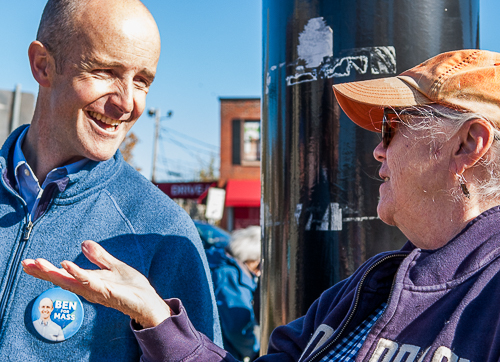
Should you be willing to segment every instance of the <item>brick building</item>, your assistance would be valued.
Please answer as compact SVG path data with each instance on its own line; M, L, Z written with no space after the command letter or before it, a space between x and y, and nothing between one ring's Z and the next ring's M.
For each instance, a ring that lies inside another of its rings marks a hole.
M260 198L261 194L260 175L260 152L261 148L260 141L260 98L220 98L221 136L220 167L220 175L218 186L226 189L225 212L220 226L230 231L237 229L260 224Z

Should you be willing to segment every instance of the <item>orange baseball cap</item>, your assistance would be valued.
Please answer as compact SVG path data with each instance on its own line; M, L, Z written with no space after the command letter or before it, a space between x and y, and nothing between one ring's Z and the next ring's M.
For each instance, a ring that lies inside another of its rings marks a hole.
M398 76L371 80L338 84L333 86L334 92L339 104L348 117L358 125L368 130L378 132L381 128L384 108L402 108L437 103L455 109L461 109L480 114L495 125L500 127L500 53L475 49L454 51L440 54L402 73Z

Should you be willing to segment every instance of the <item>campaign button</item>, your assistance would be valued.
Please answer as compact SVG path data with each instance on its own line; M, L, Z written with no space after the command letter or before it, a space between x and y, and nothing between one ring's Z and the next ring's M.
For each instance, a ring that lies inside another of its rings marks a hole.
M33 325L36 331L42 338L52 342L61 342L73 336L81 327L84 317L84 310L81 301L77 295L59 287L55 287L45 291L35 300L32 310L32 317Z

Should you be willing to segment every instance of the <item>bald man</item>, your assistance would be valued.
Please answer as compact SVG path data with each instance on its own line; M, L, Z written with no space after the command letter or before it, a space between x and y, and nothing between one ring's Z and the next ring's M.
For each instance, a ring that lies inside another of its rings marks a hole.
M0 271L2 278L0 289L0 355L19 361L139 361L141 350L129 325L130 318L118 312L83 300L84 314L83 324L73 337L59 343L51 343L37 337L23 316L31 314L32 301L54 285L48 282L33 279L21 273L20 260L41 256L55 263L68 259L83 267L91 266L81 252L80 242L87 239L95 240L116 256L143 273L163 298L181 297L197 328L221 345L220 330L208 267L197 231L186 213L125 162L117 149L130 129L143 112L147 93L154 79L160 52L160 37L154 18L139 0L48 0L43 13L36 40L29 47L28 54L33 76L40 85L32 125L22 127L13 132L0 150L0 169L2 176L0 191ZM168 308L161 312L139 317L136 321L144 333L154 338L155 327L169 314Z
M49 298L43 298L40 302L38 307L40 314L40 318L33 322L35 329L39 334L39 335L48 340L53 341L64 341L64 335L62 329L59 325L52 321L50 317L54 308L52 300Z

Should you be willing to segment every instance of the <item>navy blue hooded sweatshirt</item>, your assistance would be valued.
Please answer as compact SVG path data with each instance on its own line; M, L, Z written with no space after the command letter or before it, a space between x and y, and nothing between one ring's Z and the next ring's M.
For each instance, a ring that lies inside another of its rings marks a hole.
M303 317L275 329L271 336L268 353L257 361L294 362L318 361L383 302L387 302L387 307L370 332L355 361L379 362L499 362L500 355L500 207L495 207L483 213L467 225L463 231L444 246L436 250L421 250L408 243L399 251L382 253L368 260L350 277L324 292ZM177 315L171 317L155 328L134 331L144 352L143 361L236 361L233 357L213 344L204 336L193 328L180 301L175 299L167 301Z

